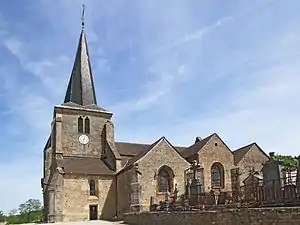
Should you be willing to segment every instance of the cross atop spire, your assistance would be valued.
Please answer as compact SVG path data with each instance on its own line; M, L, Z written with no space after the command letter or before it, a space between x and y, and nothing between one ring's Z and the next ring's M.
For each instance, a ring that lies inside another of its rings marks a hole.
M96 106L97 104L94 85L93 80L91 67L88 50L87 43L84 31L84 10L85 8L83 4L82 21L82 28L77 49L75 60L72 71L67 90L65 98L64 103L73 103L84 106Z
M82 13L81 22L82 20L82 31L84 28L84 16L85 10L85 6L83 3L82 8L83 8Z

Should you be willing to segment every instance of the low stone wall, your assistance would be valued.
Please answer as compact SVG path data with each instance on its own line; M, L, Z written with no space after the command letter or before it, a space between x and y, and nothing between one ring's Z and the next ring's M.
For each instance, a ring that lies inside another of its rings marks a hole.
M275 225L300 225L300 207L279 207L277 208L261 208L237 209L202 211L193 211L171 212L153 212L131 213L125 214L124 218L124 222L130 225L212 225L210 224L219 225L266 225L270 224Z

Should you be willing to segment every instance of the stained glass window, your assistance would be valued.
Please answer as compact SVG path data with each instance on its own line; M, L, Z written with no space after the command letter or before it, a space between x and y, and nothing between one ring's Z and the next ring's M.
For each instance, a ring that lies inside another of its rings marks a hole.
M171 190L171 181L169 173L164 169L161 169L158 174L158 191L161 192L168 192L166 191L170 192Z
M90 180L89 184L90 188L90 196L95 196L96 194L95 181L94 180Z
M223 187L224 179L224 170L222 165L218 163L216 163L212 165L211 170L211 179L212 187Z

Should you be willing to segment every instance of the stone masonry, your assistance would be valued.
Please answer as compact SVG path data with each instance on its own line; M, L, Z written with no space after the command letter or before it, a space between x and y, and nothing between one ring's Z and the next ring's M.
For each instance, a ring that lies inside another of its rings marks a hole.
M211 172L210 168L212 167L213 163L217 162L223 165L224 169L224 181L225 179L224 185L225 183L224 190L230 191L231 189L231 168L235 168L234 161L234 156L230 149L224 143L217 135L213 135L212 137L198 154L199 154L199 160L200 164L204 167L204 183L205 183L204 187L206 191L210 191L211 185Z
M141 185L141 202L143 211L150 211L150 198L154 197L155 202L153 203L157 203L161 200L164 200L164 196L160 195L157 190L157 174L159 170L162 166L167 166L173 170L174 176L173 185L177 184L177 186L179 193L177 194L184 194L185 190L185 183L184 170L188 169L190 165L186 160L184 160L180 154L163 138L160 142L159 142L142 158L138 162L138 168L141 173L140 179ZM125 194L124 191L129 191L130 177L132 174L131 170L118 174L118 181L120 182L119 189L119 195ZM118 204L123 206L118 212L120 216L124 213L129 211L129 197L125 198L124 196L119 198Z
M73 221L88 220L88 206L92 204L94 205L98 205L99 214L101 219L109 219L113 218L116 214L115 210L116 206L115 196L116 190L115 181L114 177L104 176L91 176L69 175L65 177L64 184L64 191L66 198L64 202L64 221ZM91 179L96 180L97 184L96 196L89 196L88 181Z
M257 145L253 145L243 158L237 165L239 167L239 171L241 174L240 178L241 184L242 186L243 184L242 182L247 178L247 174L248 176L250 170L255 169L253 170L259 172L261 171L263 167L263 163L267 161L268 160L268 156L264 155L266 154L262 152Z
M296 225L300 224L300 207L295 207L293 208L265 208L239 209L211 211L193 212L154 212L134 213L126 214L124 220L126 224L133 225L180 225L184 224L193 225L209 225L213 224L222 225L266 225L270 224L275 225Z

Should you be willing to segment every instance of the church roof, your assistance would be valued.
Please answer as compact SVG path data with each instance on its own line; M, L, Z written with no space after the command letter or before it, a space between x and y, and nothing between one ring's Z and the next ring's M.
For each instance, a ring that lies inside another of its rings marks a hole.
M76 55L72 71L67 90L65 97L64 103L72 103L83 106L96 106L97 104L96 96L91 67L86 38L83 27L80 36Z
M184 158L188 158L193 155L195 154L202 149L207 142L215 135L215 133L201 140L199 139L192 145L191 146L184 149L181 149L179 150L181 154L182 154Z
M142 154L140 153L148 152L149 148L152 145L150 144L133 143L123 142L115 142L116 146L117 149L121 156L129 156L133 157L134 156ZM175 146L173 147L181 153L186 147L179 146Z
M234 162L236 166L243 158L252 147L252 146L256 144L254 143L250 143L252 144L249 144L238 149L234 151L233 150L234 158Z
M61 164L66 174L77 174L96 175L115 175L114 171L109 169L109 168L100 158L82 157L74 157L68 156L70 157L64 157Z
M135 156L143 152L147 151L150 145L148 144L135 143L119 142L115 142L116 147L121 156Z
M124 171L128 169L132 166L134 165L134 163L140 159L148 153L162 138L159 139L152 144L150 145L148 145L146 150L141 152L137 155L129 159L125 166L122 170L123 171Z
M234 158L234 162L236 166L245 156L253 146L256 146L258 149L259 150L268 158L270 158L260 147L257 143L254 142L254 143L249 144L238 149L234 151L233 150Z
M130 143L122 142L116 142L116 147L119 152L121 156L128 156L133 157L137 160L138 157L141 157L150 150L151 145L147 144ZM192 145L188 147L178 146L174 146L175 149L186 159L195 154L202 149L207 142L215 135L217 135L214 133L201 140L197 139L195 143ZM132 157L130 160L133 161Z
M163 139L165 139L174 149L176 151L181 155L181 151L186 148L184 147L174 146L164 137L162 137L150 145L148 144L124 143L126 142L116 142L116 146L121 156L127 156L132 155L133 157L129 159L125 166L125 167L119 172L124 171L132 167L134 164L136 162L143 157L158 143Z

